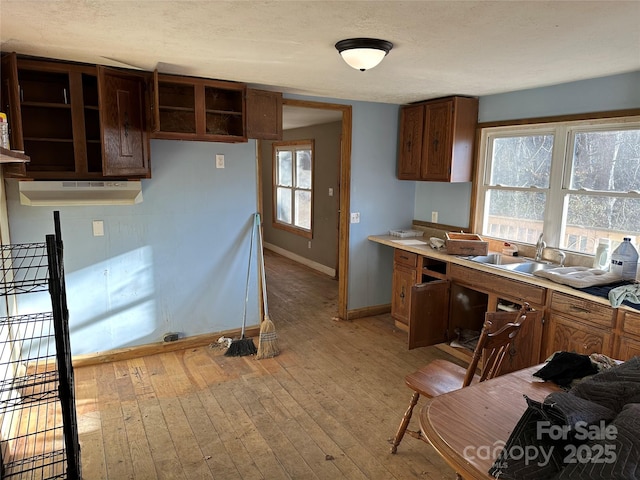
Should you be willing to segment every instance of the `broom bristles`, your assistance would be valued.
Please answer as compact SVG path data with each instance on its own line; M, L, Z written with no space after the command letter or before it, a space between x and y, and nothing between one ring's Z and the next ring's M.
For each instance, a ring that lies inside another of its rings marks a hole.
M261 325L259 337L259 343L256 358L258 359L271 358L279 354L280 352L277 342L277 336L274 323L271 320L268 315L265 315L264 319Z
M229 347L225 353L225 356L242 356L253 355L257 353L257 350L253 341L251 338L243 338L232 340L232 341Z

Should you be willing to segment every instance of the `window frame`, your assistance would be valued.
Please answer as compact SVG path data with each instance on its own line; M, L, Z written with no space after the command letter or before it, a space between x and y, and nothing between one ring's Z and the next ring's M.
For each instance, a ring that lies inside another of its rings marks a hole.
M284 141L272 142L272 224L274 228L280 229L309 239L313 238L314 187L315 181L315 144L314 139L303 139L305 140ZM278 180L278 160L277 155L280 150L292 150L292 181L293 185L290 187L292 191L292 212L291 210L292 223L285 223L277 219L277 193L279 185ZM295 184L297 176L296 173L296 157L295 152L298 150L311 150L311 188L299 188ZM295 225L295 205L296 191L306 191L310 192L310 225L309 229Z
M572 189L571 184L575 135L580 133L640 128L640 116L635 113L623 116L553 120L549 119L528 122L514 121L513 124L479 125L479 143L478 148L475 192L473 198L475 205L472 210L474 230L488 237L499 240L533 245L533 243L483 233L486 220L485 212L486 193L491 190L529 191L547 194L543 216L542 231L548 247L558 248L565 233L563 218L567 195L578 195L608 196L640 199L640 192L615 192ZM507 187L490 184L493 139L523 135L523 136L552 134L554 137L548 188L532 187ZM578 254L592 254L563 247L562 249Z

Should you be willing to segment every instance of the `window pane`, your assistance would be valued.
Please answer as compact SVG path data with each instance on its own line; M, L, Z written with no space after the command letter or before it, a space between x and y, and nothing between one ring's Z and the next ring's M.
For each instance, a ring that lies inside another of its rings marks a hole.
M311 192L307 191L296 190L296 200L295 204L296 208L295 217L295 225L299 227L304 228L309 230L311 227Z
M613 191L617 192L640 191L640 129L630 130L588 132L576 133L575 138L573 157L573 169L571 183L571 189L585 189L601 191Z
M292 198L292 191L290 188L286 188L278 187L277 190L276 206L277 214L277 221L289 224L291 224Z
M612 244L616 242L621 242L625 236L636 237L640 235L640 199L619 198L604 196L582 195L568 195L567 201L568 205L565 223L565 235L562 240L564 248L590 254L594 253L599 238L608 238L612 240Z
M497 185L517 187L526 187L535 186L541 188L548 188L549 182L554 136L550 134L546 135L539 135L497 138L493 140L492 165L490 185Z
M292 151L278 151L278 185L287 186L293 186L292 179Z
M487 220L483 225L483 234L528 243L535 243L539 235L543 230L543 222L546 194L539 192L525 192L498 190L488 190L486 202Z
M296 153L296 185L298 188L311 189L312 185L312 173L311 150L298 150Z

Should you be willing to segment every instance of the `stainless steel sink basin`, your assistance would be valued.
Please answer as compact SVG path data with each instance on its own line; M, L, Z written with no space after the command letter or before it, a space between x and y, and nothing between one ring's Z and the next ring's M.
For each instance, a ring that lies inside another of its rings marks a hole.
M476 256L470 257L467 259L480 263L494 265L498 266L516 264L520 264L526 261L524 258L505 255L499 253L496 253L483 256Z
M503 265L504 268L512 271L527 274L532 274L536 271L541 270L545 270L559 267L559 265L552 264L548 263L544 263L532 261L528 261L519 264Z
M516 257L504 255L497 253L484 256L467 257L467 259L475 262L510 271L527 275L533 275L533 272L540 270L545 270L559 267L560 265L547 262L540 262L524 257Z

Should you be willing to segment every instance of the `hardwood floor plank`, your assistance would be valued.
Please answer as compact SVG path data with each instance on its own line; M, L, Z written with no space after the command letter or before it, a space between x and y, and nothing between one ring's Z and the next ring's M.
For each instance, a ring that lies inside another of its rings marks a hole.
M224 357L225 347L214 344L76 369L76 388L83 466L86 479L184 479L259 480L320 479L389 480L454 478L455 474L431 447L410 437L403 441L396 456L389 454L389 445L411 396L403 377L435 358L452 358L434 347L406 350L406 334L396 329L389 314L343 322L334 320L337 309L337 281L277 255L267 252L267 281L270 316L275 323L281 354L271 359L257 360L253 357ZM415 414L410 428L418 428Z
M139 409L137 400L122 403L122 412L124 417L126 434L127 441L132 462L133 474L133 478L137 479L142 478L154 479L158 477L152 457L143 422L142 416Z
M242 478L233 460L227 452L223 441L218 434L215 427L209 418L198 394L193 394L179 399L194 436L194 438L198 443L211 472L213 472L215 478L227 479L232 480Z
M138 402L139 408L151 455L155 466L158 479L189 479L184 473L181 466L179 457L172 440L165 421L160 403L158 399L149 399Z
M214 427L223 445L227 455L232 459L241 478L246 479L260 479L262 477L257 467L253 462L250 455L242 441L233 428L234 417L228 418L212 391L218 388L218 384L215 387L198 392L198 397L201 402L210 422Z
M275 457L271 448L268 443L260 434L254 425L253 420L233 392L238 392L237 382L227 382L216 387L214 394L221 408L227 417L236 436L240 439L249 455L263 478L288 478L281 464ZM248 400L254 401L249 392L243 390L239 396L246 396ZM307 473L303 466L299 469ZM297 477L294 474L294 478L306 478L304 477ZM245 400L243 405L249 405ZM315 478L311 472L311 478Z

